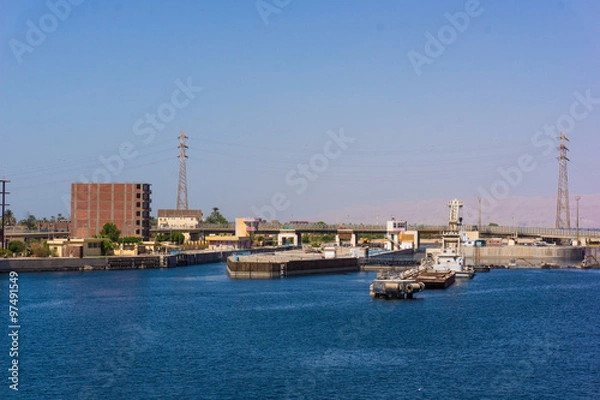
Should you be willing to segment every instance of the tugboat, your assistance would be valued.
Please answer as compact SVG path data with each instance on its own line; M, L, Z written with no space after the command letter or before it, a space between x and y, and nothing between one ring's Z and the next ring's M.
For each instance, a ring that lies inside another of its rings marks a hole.
M456 278L465 278L469 279L473 278L475 272L473 268L464 265L464 260L459 249L455 248L445 247L431 252L432 260L430 264L431 269L438 271L454 271Z
M457 278L464 278L471 279L475 273L474 268L465 266L463 257L461 253L461 241L459 229L462 225L462 218L458 215L464 202L455 199L447 203L450 209L449 226L449 230L442 233L442 245L441 249L434 249L430 250L426 253L426 257L421 263L436 271L454 271Z
M442 233L442 247L438 249L428 249L419 267L410 269L401 273L395 272L380 272L370 286L370 297L375 298L413 298L413 294L428 289L445 289L454 283L456 278L472 278L476 272L473 268L465 266L463 257L460 250L461 246L460 229L462 225L462 218L459 218L459 211L463 204L460 200L454 199L448 203L450 208L449 231Z

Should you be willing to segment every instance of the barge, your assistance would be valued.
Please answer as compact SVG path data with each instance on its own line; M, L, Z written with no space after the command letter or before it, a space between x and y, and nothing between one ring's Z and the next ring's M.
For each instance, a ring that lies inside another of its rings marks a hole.
M426 289L445 289L450 286L455 282L456 277L456 273L453 271L422 271L418 273L415 277L416 280L423 283Z
M242 256L233 255L227 258L227 273L230 278L237 279L269 279L307 275L357 272L361 269L357 257L325 258L318 254L311 254L292 252L287 252L281 255L276 253L256 255Z
M391 276L388 274L379 274L376 280L374 280L370 286L370 296L373 298L381 298L390 299L394 298L401 299L405 298L410 299L414 298L414 293L422 292L425 288L425 284L412 279L404 279L402 274L395 276Z

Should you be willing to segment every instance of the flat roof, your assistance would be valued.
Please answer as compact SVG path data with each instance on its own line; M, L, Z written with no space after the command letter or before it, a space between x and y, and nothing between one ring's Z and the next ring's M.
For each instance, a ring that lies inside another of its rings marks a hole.
M158 212L158 218L181 217L195 217L202 218L203 214L201 209L193 210L188 210L166 209L158 209L157 214Z

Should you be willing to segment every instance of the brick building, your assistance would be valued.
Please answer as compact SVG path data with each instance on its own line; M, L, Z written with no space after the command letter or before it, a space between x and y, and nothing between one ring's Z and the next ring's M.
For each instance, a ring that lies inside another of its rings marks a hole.
M43 232L69 232L69 220L58 220L53 222L49 221L38 221L38 231Z
M150 236L150 227L151 195L150 184L144 183L73 183L71 190L71 236L81 238L90 237L99 233L105 223L112 222L121 230L121 237L130 236L136 236L148 241Z

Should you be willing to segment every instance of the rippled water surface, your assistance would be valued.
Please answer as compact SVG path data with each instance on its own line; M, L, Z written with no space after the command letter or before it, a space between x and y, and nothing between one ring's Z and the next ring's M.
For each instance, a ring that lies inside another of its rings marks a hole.
M498 270L479 274L471 281L461 281L444 291L426 291L411 301L371 300L368 294L373 272L258 281L234 281L226 277L224 263L173 269L74 273L20 274L19 279L20 313L19 398L35 399L274 398L413 398L417 399L600 398L600 270ZM3 372L10 366L8 335L1 342ZM2 304L8 304L8 276L2 275ZM5 374L0 398L14 396ZM3 308L4 332L8 332L8 306Z

